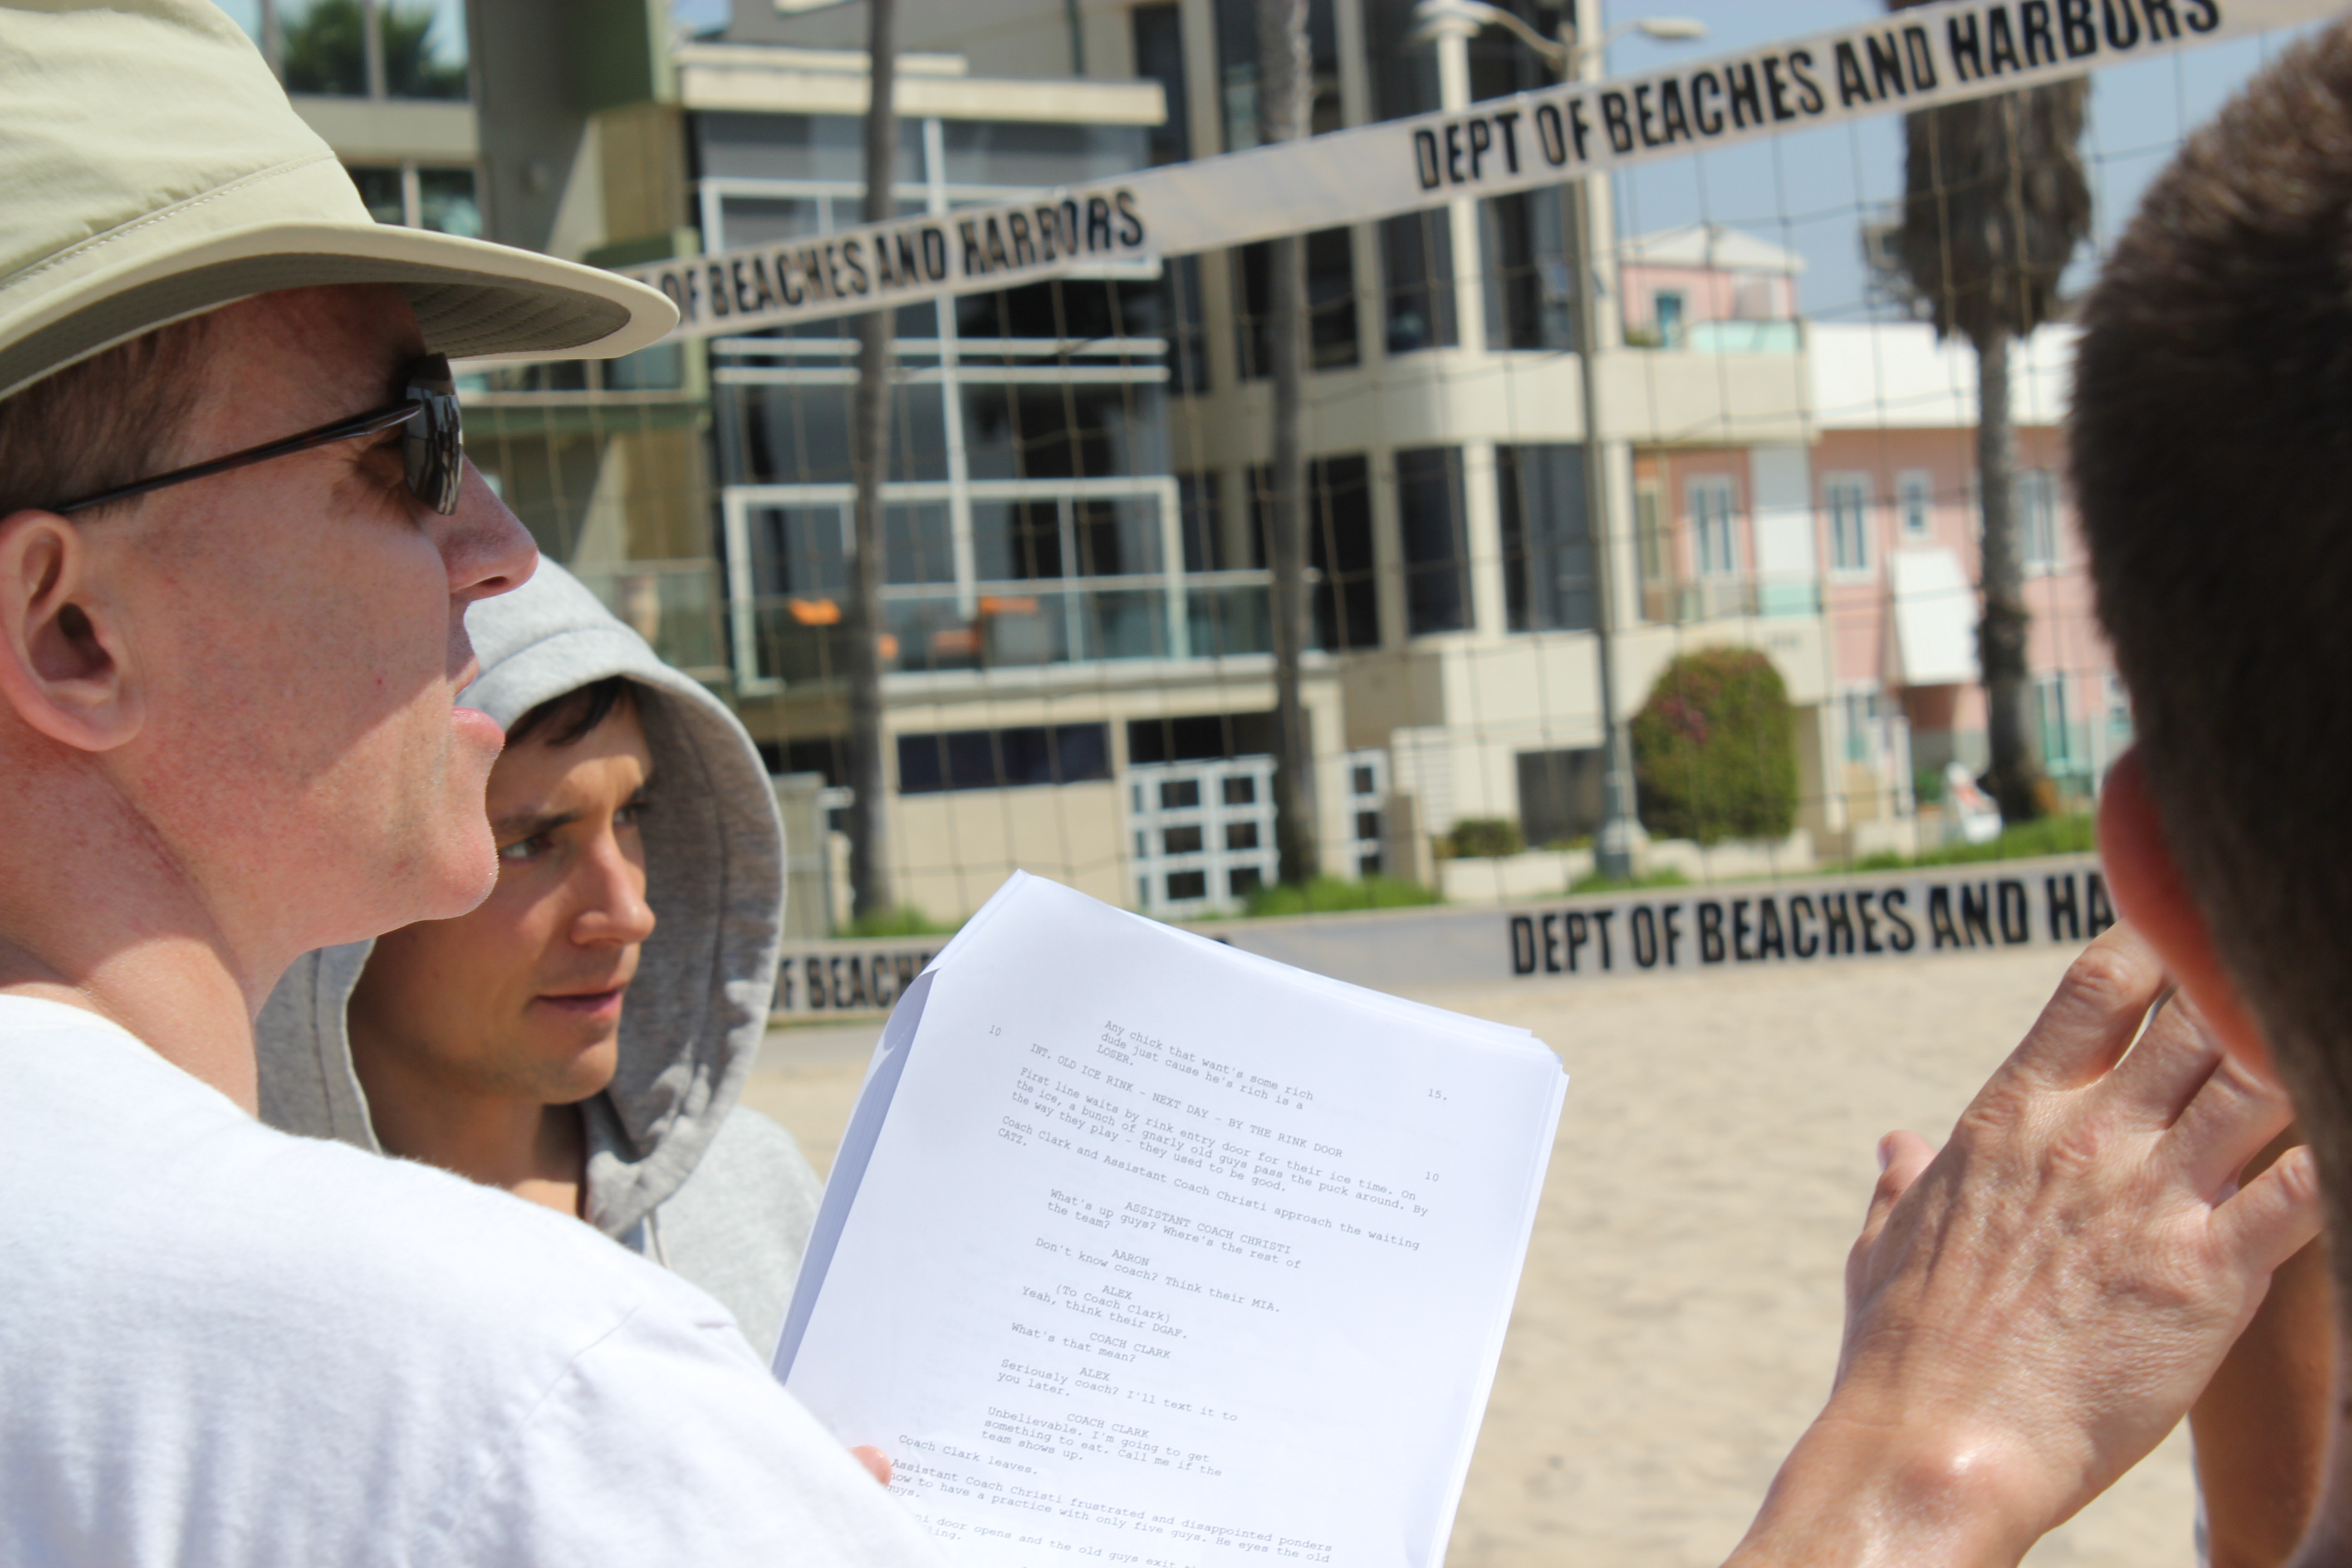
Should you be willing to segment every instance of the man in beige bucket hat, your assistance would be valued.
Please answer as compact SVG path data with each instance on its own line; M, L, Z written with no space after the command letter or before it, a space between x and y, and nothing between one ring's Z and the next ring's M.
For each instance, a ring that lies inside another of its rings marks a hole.
M475 674L464 609L530 576L530 540L464 461L446 356L615 354L656 340L672 322L661 297L607 275L466 240L379 227L241 35L202 0L0 0L0 1563L320 1568L371 1564L915 1564L935 1560L915 1525L769 1376L721 1310L689 1286L566 1217L435 1171L268 1130L257 1121L252 1015L299 953L468 910L496 876L483 793L499 731L455 700ZM2284 1106L2249 1089L2176 1137L2139 1102L2207 1102L2212 1054L2177 1026L2105 1072L2156 982L2152 964L2118 932L2068 985L1940 1160L1898 1141L1853 1268L1856 1306L1837 1395L1780 1476L1742 1562L2006 1560L2162 1431L2315 1217L2269 1177L2228 1204L2145 1162L2270 1136ZM1987 1431L2020 1436L2028 1495L1962 1483ZM2116 1152L2093 1172L2047 1154L2097 1134ZM2216 1212L2236 1216L2227 1245L2176 1245ZM2042 1302L1985 1321L1979 1300ZM2100 1266L2056 1269L2053 1246Z
M0 1L0 1563L121 1564L928 1563L920 1531L773 1380L714 1302L573 1221L430 1170L268 1130L256 1121L251 1015L298 953L471 908L496 874L482 795L500 731L454 700L474 674L465 606L523 583L536 562L528 535L463 459L446 358L604 356L655 342L675 320L661 296L611 275L474 241L379 226L241 33L202 0Z

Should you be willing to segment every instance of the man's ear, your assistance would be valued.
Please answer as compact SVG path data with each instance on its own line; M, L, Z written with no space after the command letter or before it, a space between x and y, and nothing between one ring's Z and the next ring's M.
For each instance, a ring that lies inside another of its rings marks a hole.
M79 525L57 514L26 510L0 519L0 698L26 725L60 744L85 752L109 751L132 739L143 721L143 689L136 678L124 615L94 579L92 549Z
M2216 954L2205 919L2189 889L2165 837L2159 815L2147 788L2144 762L2136 745L2114 763L2102 787L2098 814L2098 844L2119 913L2156 948L2173 978L2201 1019L2232 1055L2267 1078L2276 1079L2269 1048L2244 1005L2237 986Z

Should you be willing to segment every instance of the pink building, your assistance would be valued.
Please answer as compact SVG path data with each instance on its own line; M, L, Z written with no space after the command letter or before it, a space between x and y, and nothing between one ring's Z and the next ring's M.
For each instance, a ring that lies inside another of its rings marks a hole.
M1806 265L1799 254L1721 225L1698 223L1628 239L1619 252L1625 336L1629 345L1729 353L1795 353L1798 348L1798 278Z
M1816 438L1810 452L1822 587L1849 798L1868 784L1899 795L1916 771L1939 772L1955 758L1975 772L1986 763L1985 704L1976 658L1981 535L1976 477L1976 357L1964 345L1938 343L1924 323L1811 324L1807 331ZM2012 403L2017 431L2017 490L2027 574L2033 725L2044 763L2064 795L2087 796L2130 734L2128 710L2095 616L2084 554L2064 481L2062 421L2074 341L2071 328L2042 330L2012 353Z

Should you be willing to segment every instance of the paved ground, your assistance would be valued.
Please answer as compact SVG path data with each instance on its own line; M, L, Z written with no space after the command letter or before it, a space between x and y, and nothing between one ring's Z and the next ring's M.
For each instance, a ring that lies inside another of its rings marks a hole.
M2063 967L2063 955L2039 951L1881 963L1834 972L1765 971L1619 979L1581 989L1482 988L1418 994L1422 999L1531 1027L1564 1056L1573 1078L1507 1350L1453 1542L1450 1568L1705 1568L1737 1541L1780 1457L1823 1397L1838 1340L1840 1271L1873 1179L1875 1137L1902 1125L1938 1141L1975 1088L2020 1037ZM2028 1559L2032 1568L2188 1568L2193 1559L2187 1444L2181 1434ZM791 1126L821 1170L829 1163L877 1029L800 1026L773 1035L746 1099Z

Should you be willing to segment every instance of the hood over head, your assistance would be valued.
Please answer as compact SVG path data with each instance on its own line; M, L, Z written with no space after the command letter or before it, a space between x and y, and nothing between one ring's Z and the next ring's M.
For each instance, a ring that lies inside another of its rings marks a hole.
M588 1145L586 1218L608 1235L621 1237L687 1180L737 1100L767 1023L782 935L784 868L782 828L766 768L739 721L695 679L660 661L647 644L564 569L543 559L531 581L517 591L472 605L466 621L482 671L459 699L509 728L536 705L614 674L633 680L657 781L657 806L644 821L648 901L657 919L624 1004L616 1075L609 1089L583 1105ZM373 943L359 942L305 954L278 984L257 1023L263 1119L285 1131L338 1139L381 1152L351 1055L345 1009Z

